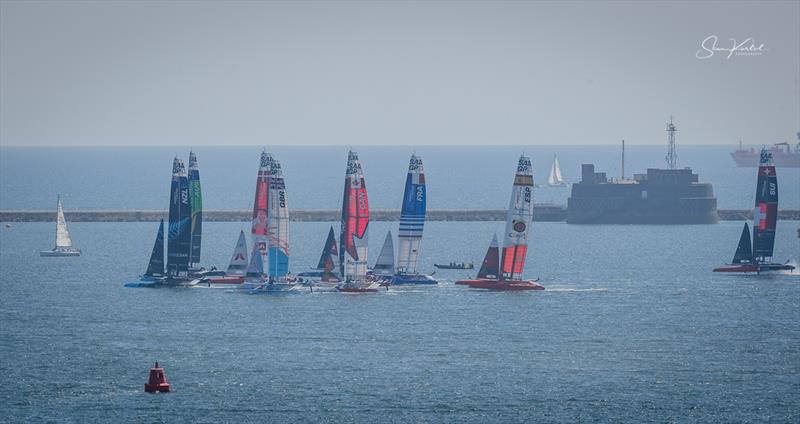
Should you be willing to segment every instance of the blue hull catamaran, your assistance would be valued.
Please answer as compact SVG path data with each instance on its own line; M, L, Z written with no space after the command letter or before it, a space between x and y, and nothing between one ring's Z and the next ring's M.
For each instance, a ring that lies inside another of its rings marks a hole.
M55 245L52 250L40 251L40 256L45 257L57 257L80 256L82 251L72 246L72 242L69 233L64 215L62 203L59 196L57 200L57 211L56 224L57 222Z
M289 273L289 221L288 202L283 174L280 162L264 151L261 156L255 196L252 229L254 249L257 249L261 257L262 268L266 265L262 282L254 287L245 279L245 288L249 289L251 293L268 292L286 292L294 289L296 283Z
M781 271L792 271L795 267L791 265L775 263L771 261L774 246L778 209L778 185L776 172L771 152L764 147L761 151L758 174L753 223L752 246L747 222L745 223L740 238L732 263L712 270L714 272L743 273L761 273Z
M420 284L437 284L436 280L430 275L418 273L418 262L426 214L426 183L422 158L412 153L409 163L401 211L398 238L398 244L396 264L390 283L395 285Z

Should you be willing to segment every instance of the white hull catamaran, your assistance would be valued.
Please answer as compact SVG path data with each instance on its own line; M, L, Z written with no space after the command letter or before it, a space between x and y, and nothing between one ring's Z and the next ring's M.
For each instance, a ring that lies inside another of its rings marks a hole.
M255 200L253 228L254 243L261 252L265 274L264 283L254 288L251 292L283 292L293 290L296 284L293 277L289 276L289 215L285 183L280 162L272 157L269 153L262 152Z
M39 256L46 257L81 256L81 250L72 246L72 243L67 226L64 215L62 203L59 195L57 202L57 219L55 246L52 250L41 251Z
M359 293L377 291L377 282L367 280L367 262L369 211L367 192L362 168L357 153L349 151L344 190L343 194L339 257L340 268L343 281L336 287L340 292Z

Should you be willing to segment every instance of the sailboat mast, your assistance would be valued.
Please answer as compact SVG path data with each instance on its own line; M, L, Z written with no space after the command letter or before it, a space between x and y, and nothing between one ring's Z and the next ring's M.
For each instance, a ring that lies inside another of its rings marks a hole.
M622 143L622 148L621 167L621 179L625 181L625 141L623 138Z

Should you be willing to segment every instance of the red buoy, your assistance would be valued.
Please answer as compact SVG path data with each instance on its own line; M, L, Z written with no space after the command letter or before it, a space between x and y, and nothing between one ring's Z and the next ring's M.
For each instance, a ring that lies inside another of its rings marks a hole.
M145 392L151 393L160 392L170 392L170 385L167 381L163 368L159 367L157 360L154 367L150 369L149 376L149 381L145 385Z

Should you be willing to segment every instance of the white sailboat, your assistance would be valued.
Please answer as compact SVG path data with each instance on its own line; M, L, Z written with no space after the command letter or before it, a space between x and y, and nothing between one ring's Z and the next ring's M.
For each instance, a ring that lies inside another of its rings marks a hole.
M81 256L81 250L73 247L65 219L61 200L59 195L57 202L57 219L55 247L51 250L43 251L40 252L40 256L45 257L76 256Z
M559 162L557 156L554 156L554 159L548 179L548 185L552 187L565 187L566 185L561 172Z

